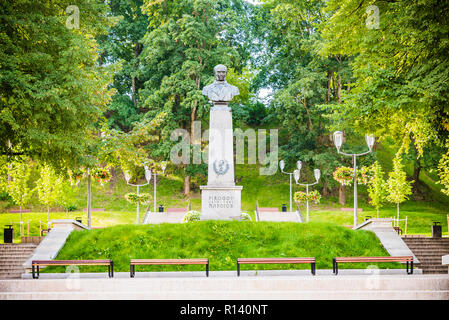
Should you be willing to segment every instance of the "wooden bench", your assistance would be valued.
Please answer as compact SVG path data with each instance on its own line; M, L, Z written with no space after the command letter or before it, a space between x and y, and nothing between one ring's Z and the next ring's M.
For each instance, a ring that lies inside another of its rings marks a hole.
M294 258L238 258L237 261L237 276L240 276L240 264L297 264L310 263L311 265L311 271L314 276L315 274L315 258L313 257L301 258L292 257Z
M384 257L337 257L333 258L333 271L336 276L338 273L338 263L363 263L370 262L374 263L381 262L407 262L407 274L413 274L413 256L386 256ZM410 262L410 268L408 267Z
M39 266L60 266L81 265L103 265L108 266L108 274L110 278L113 277L113 260L32 260L32 275L33 279L39 278ZM37 273L37 276L34 274Z
M135 275L135 266L138 265L206 265L206 276L209 277L209 259L205 258L198 259L130 259L130 276L132 279Z

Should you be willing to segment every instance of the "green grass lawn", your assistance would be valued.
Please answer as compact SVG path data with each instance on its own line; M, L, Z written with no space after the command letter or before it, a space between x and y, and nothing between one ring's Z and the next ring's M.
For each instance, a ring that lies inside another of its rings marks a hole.
M332 269L332 257L339 256L389 256L373 232L362 230L356 231L330 223L314 222L309 224L237 221L202 221L186 224L136 225L123 225L102 229L72 232L56 259L113 259L115 271L129 272L129 260L133 258L209 258L211 270L236 270L236 258L243 257L316 257L318 269ZM202 266L139 266L136 271L156 271L205 270ZM309 269L311 265L244 265L242 269L271 269L275 270L296 268ZM105 272L105 267L80 267L80 272ZM402 268L403 266L397 263L378 264L380 268ZM344 264L341 268L366 268L369 264ZM64 267L45 268L45 272L64 272Z

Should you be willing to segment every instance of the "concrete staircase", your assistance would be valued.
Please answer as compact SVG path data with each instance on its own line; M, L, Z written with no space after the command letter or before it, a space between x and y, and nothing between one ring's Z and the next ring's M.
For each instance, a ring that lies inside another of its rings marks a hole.
M403 237L404 241L416 257L419 259L420 263L418 266L422 270L423 274L448 274L448 267L443 265L442 264L442 256L449 254L449 238L436 238L414 237Z
M21 276L25 271L22 265L33 252L37 246L37 244L29 243L22 244L0 244L0 279L8 279L21 278Z

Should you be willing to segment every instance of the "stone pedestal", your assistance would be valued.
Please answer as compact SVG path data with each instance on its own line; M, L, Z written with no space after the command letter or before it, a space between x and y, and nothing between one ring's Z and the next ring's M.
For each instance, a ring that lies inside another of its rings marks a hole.
M216 101L210 111L209 145L208 160L208 185L200 187L202 196L202 219L230 220L234 217L240 216L241 212L241 194L242 186L235 186L233 139L232 112L226 103L218 103Z

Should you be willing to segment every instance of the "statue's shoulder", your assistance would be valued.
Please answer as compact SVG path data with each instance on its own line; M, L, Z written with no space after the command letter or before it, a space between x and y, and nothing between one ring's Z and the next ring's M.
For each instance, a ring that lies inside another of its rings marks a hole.
M205 86L202 91L203 94L210 91L214 86L214 83L211 84L206 86Z

